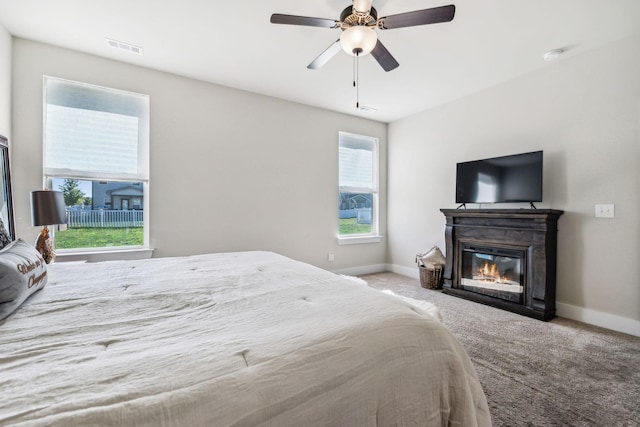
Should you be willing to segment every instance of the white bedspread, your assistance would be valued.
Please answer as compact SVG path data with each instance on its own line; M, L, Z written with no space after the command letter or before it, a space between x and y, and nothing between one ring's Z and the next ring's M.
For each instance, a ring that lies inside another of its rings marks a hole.
M95 263L56 263L49 267L49 284L0 325L0 425L252 426L461 426L490 425L487 403L469 359L458 342L440 322L405 301L309 265L267 252L245 252L187 257Z

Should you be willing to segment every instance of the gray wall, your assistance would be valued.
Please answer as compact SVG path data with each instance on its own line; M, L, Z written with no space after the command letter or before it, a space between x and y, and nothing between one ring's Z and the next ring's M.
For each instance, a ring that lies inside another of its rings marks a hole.
M1 24L0 27L0 134L11 139L11 79L12 57L12 37Z
M38 230L29 223L29 191L40 188L42 181L42 78L47 75L142 93L150 95L151 110L150 151L150 243L155 257L244 250L270 250L331 270L384 264L386 260L386 242L338 247L336 236L338 228L338 131L344 131L379 137L381 150L381 233L386 235L386 124L379 123L215 85L21 39L14 39L13 91L14 187L17 232L19 236L34 238ZM327 252L335 253L335 263L327 262Z
M557 300L560 314L640 334L640 234L638 213L640 206L640 38L630 38L593 51L547 64L542 70L451 103L393 123L389 125L388 180L388 261L394 270L410 274L415 270L414 255L436 244L444 250L444 217L438 209L455 207L455 166L457 162L544 149L544 202L537 207L565 210L559 222L559 240ZM594 218L594 204L615 203L615 219Z

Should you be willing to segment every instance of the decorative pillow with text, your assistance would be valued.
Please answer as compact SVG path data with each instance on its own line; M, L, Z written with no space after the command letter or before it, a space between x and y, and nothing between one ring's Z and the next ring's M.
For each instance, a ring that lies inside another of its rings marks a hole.
M4 248L6 246L12 242L12 240L5 226L3 221L0 219L0 249Z
M19 238L0 250L0 321L12 313L31 295L44 287L47 282L47 267L44 260L34 247L23 240Z

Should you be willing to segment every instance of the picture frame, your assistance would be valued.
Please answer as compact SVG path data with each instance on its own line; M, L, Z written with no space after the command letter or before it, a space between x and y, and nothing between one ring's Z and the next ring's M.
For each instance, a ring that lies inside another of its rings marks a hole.
M15 228L13 202L9 158L9 152L8 139L0 134L0 218L12 241L15 240Z

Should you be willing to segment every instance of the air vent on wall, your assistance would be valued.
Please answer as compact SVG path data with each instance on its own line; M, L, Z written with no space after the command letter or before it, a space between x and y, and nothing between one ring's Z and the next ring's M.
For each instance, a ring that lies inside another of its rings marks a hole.
M137 46L127 43L107 38L105 38L106 41L109 46L114 48L119 49L133 53L138 54L142 54L143 49L142 48L142 47Z

